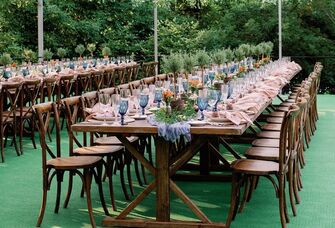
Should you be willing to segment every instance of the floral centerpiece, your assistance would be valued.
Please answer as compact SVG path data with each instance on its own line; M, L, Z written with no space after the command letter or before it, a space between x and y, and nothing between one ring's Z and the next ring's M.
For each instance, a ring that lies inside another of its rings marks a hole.
M246 72L247 74L247 68L244 66L239 66L239 67L238 71L236 75L238 78L243 77Z

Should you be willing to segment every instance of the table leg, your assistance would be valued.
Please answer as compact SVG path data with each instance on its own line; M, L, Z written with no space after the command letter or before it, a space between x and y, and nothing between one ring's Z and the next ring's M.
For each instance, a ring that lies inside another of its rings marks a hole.
M170 191L169 162L170 158L169 149L170 144L161 137L155 137L156 153L156 221L166 222L170 221Z

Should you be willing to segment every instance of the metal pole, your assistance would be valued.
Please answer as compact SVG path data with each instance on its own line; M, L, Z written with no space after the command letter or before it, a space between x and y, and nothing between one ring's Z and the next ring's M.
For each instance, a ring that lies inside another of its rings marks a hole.
M156 0L154 0L154 58L155 62L158 62L158 13L157 4ZM156 76L158 73L158 66L156 66Z
M279 42L278 47L279 45L279 59L282 59L282 0L278 0L278 26Z
M43 35L44 37L43 31L44 33L43 24L43 0L38 0L38 55L39 61L43 61L44 40Z

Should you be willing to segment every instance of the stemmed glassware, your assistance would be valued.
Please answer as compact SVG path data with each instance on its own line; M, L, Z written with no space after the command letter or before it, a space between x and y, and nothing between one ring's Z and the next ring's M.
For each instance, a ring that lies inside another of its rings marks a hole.
M122 89L120 92L120 96L121 96L120 100L119 109L119 113L121 116L121 125L126 125L124 121L124 116L127 112L129 104L130 90L128 89Z
M154 100L155 103L157 103L157 108L160 108L160 104L162 100L162 90L159 88L158 87L155 91Z
M145 116L145 108L148 104L149 99L149 95L147 94L141 93L139 97L139 104L142 109L142 116Z
M208 97L207 95L208 104L212 109L215 113L217 110L217 103L218 103L220 99L220 94L219 96L220 91L212 89L211 89L209 90L208 91Z
M108 94L100 93L99 96L100 109L104 116L104 120L103 125L107 125L106 118L106 114L108 111L108 107L110 104L110 96Z
M120 103L120 95L118 94L113 94L111 97L112 106L114 110L113 109L115 117L114 125L118 125L117 117Z
M206 97L206 92L202 90L203 91L199 91L199 96L197 98L197 104L201 115L199 119L200 120L204 120L204 116L203 111L207 109L208 104L207 95Z

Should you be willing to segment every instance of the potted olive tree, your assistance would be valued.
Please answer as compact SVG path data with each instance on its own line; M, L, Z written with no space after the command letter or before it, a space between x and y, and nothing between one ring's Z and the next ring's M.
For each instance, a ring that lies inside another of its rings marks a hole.
M210 57L205 50L199 50L196 54L196 58L198 66L201 68L202 82L203 86L204 84L204 70L207 65L209 65L211 60Z
M96 44L92 43L89 43L87 46L87 50L90 52L91 56L91 58L93 58L94 52L96 49Z
M60 60L64 60L65 55L66 57L67 51L65 48L58 48L57 50L57 54L60 59Z
M183 57L183 65L185 76L186 79L188 80L190 74L191 76L193 69L196 64L196 60L192 54L185 54L187 53L183 54L182 59Z
M75 51L78 55L79 53L79 58L81 61L83 57L82 56L85 51L85 49L84 45L80 44L76 46Z

